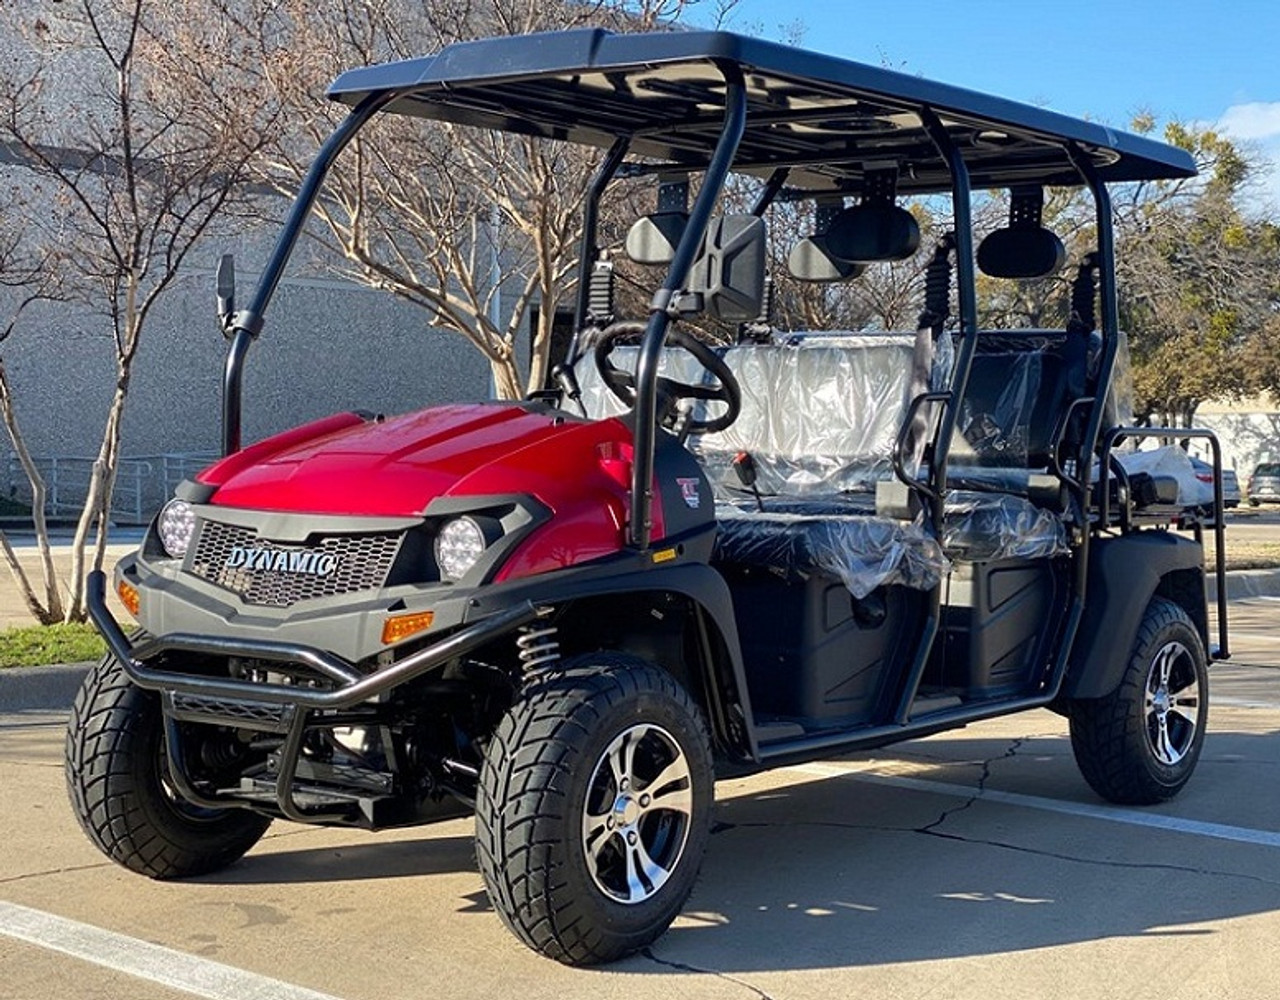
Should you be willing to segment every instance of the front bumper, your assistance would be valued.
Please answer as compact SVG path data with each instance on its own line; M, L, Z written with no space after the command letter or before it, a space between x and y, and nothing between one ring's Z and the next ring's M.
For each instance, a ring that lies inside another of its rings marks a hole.
M175 632L135 643L127 637L106 608L106 574L95 570L87 579L88 613L131 682L160 694L163 706L169 774L183 799L208 808L253 805L233 796L210 797L197 791L190 780L178 723L191 722L283 734L274 786L274 804L280 815L300 823L360 823L362 814L371 826L370 802L357 798L333 799L318 805L298 793L295 780L307 724L313 711L346 709L376 697L539 617L544 612L528 600L483 618L399 660L364 673L355 664L331 652L295 642ZM154 668L149 662L164 653L181 651L288 663L306 668L315 684L287 685L177 672Z
M462 656L539 617L543 612L529 600L480 620L427 647L369 673L362 673L352 662L325 650L294 642L175 632L134 644L115 621L106 607L106 577L102 571L93 571L86 582L89 615L133 684L167 694L184 693L215 698L242 699L259 704L314 709L344 709L379 695L457 657ZM147 666L147 661L172 650L299 664L310 669L327 687L306 687L252 682L159 670Z

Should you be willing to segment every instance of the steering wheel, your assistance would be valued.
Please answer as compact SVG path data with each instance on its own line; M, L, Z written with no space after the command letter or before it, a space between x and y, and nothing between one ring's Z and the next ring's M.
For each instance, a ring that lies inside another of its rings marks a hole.
M741 411L741 391L738 381L721 357L707 345L677 328L671 328L667 334L667 342L688 351L717 381L712 385L686 383L660 376L655 380L658 397L658 420L664 427L673 423L677 414L676 403L681 399L716 401L726 404L726 412L712 419L700 420L687 419L682 428L684 434L716 433L731 425ZM617 398L629 407L634 406L636 398L634 375L615 366L609 358L620 338L645 335L645 323L629 321L614 323L602 331L594 346L594 360L604 383Z

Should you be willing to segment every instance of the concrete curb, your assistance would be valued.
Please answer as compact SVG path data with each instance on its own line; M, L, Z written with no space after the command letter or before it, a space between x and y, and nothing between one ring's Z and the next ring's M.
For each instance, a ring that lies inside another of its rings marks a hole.
M0 669L0 713L44 710L63 711L69 708L84 677L92 663L81 663L37 667ZM1265 596L1280 596L1280 569L1230 571L1227 575L1227 599L1234 600ZM1210 576L1208 580L1208 600L1216 601L1216 581Z
M1258 570L1239 570L1226 573L1226 595L1228 600L1238 600L1247 598L1280 595L1280 569L1260 569ZM1216 601L1216 579L1210 574L1208 580L1208 600Z
M0 713L24 711L64 711L69 708L92 662L0 669Z

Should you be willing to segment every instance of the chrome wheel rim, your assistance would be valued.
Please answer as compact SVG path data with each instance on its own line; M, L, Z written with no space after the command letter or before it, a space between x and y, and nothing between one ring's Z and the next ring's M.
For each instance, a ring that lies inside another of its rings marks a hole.
M1145 689L1145 726L1148 743L1157 761L1167 766L1177 765L1187 756L1194 742L1199 724L1199 709L1201 701L1200 680L1192 654L1182 642L1170 641L1160 648L1152 660Z
M588 871L597 888L613 901L629 905L643 903L656 895L671 877L683 855L690 829L693 800L692 780L687 756L669 732L653 724L640 724L628 728L611 741L596 763L588 785L582 820L582 845Z

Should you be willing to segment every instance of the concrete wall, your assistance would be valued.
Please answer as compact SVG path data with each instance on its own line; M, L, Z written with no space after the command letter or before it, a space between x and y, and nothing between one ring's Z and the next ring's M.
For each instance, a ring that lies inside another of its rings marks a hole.
M1195 424L1213 430L1218 436L1222 445L1224 465L1235 469L1240 479L1241 489L1245 488L1245 479L1260 461L1280 461L1280 407L1274 399L1262 397L1237 403L1206 403L1197 410ZM1206 446L1192 442L1192 452L1197 454L1208 451Z
M337 280L299 278L282 282L269 311L266 329L247 355L243 435L246 443L328 413L357 408L393 414L447 401L486 398L489 389L488 365L460 336L427 326L425 312L383 293ZM136 362L122 433L122 456L142 459L168 453L216 453L220 442L221 380L227 345L215 324L212 269L191 268L164 295L147 325ZM28 312L2 349L29 448L37 456L91 456L96 452L113 384L114 353L108 321L84 308L44 303ZM25 497L25 483L9 479L11 448L7 440L0 442L4 494ZM145 507L161 503L166 488L154 457L154 481L146 487ZM255 275L242 276L240 300L247 300Z

